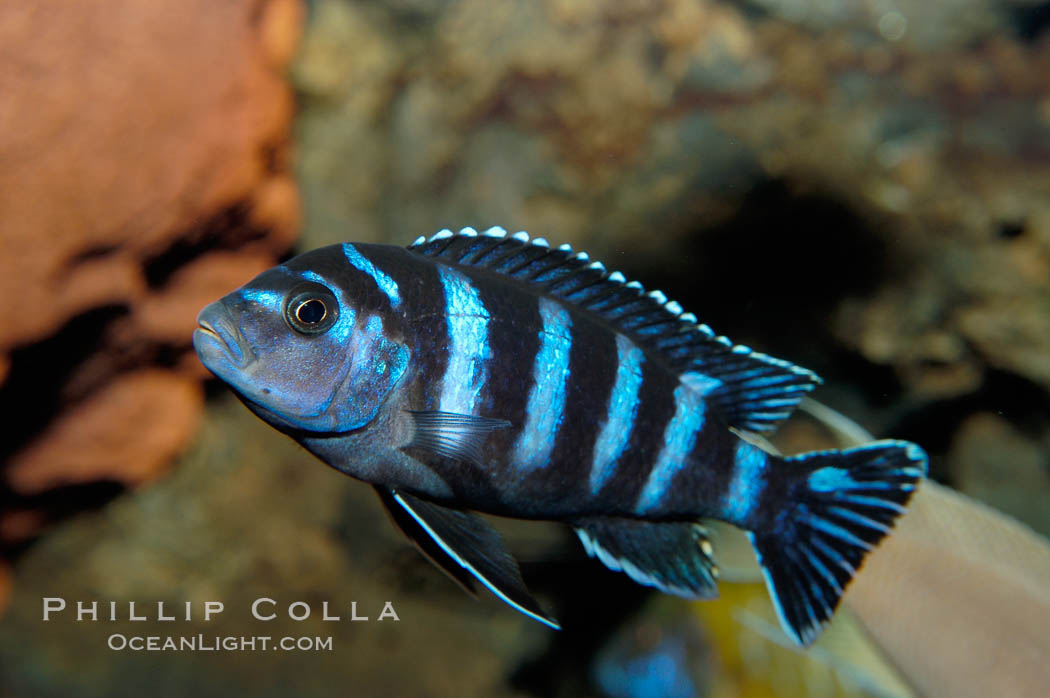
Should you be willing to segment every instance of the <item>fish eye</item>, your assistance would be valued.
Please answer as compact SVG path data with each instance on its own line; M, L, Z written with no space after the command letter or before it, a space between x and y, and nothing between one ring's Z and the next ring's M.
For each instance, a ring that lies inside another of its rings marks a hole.
M285 319L292 328L301 334L314 335L326 332L338 319L338 304L332 294L326 289L319 285L311 284L310 287L291 294L285 306Z
M324 320L327 314L327 309L323 301L319 299L308 299L303 301L295 308L294 312L295 316L299 323L304 325L315 326Z

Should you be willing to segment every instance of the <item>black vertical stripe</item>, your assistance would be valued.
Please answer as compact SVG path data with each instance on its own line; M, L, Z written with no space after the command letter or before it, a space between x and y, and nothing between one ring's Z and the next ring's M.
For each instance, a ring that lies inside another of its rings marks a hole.
M489 380L481 398L484 409L493 416L510 421L510 427L495 433L488 440L486 469L489 483L498 492L501 499L517 510L522 511L522 473L514 462L515 445L527 422L529 397L535 382L533 367L542 344L541 333L543 326L538 297L523 291L517 285L489 272L472 270L467 272L474 281L483 303L491 310Z
M489 378L482 392L480 402L485 416L507 420L511 426L496 433L490 441L491 462L500 462L508 459L514 442L520 433L525 422L528 397L533 385L532 365L540 347L539 333L542 327L537 298L488 275L478 274L471 269L462 269L478 290L481 301L489 311Z
M724 494L734 474L734 463L735 447L739 440L728 428L718 414L708 409L705 414L705 420L697 436L686 467L681 468L673 477L671 485L663 496L657 511L669 516L714 516L718 514Z
M629 441L615 470L606 482L597 498L598 503L611 512L632 513L636 502L647 481L664 442L664 433L676 410L674 391L679 379L656 362L649 360L642 363L642 376L637 414Z
M618 354L614 335L574 308L569 307L573 321L571 329L572 337L565 403L549 464L528 473L523 484L530 493L547 493L547 505L567 509L585 502L590 498L589 481L593 450L615 380Z
M389 311L394 322L390 324L391 339L404 341L412 353L412 363L415 373L410 403L405 409L420 410L436 410L441 392L441 382L448 364L449 342L445 317L445 297L436 266L439 262L414 254L403 248L390 246L361 244L356 246L361 253L397 283L401 301L400 312ZM393 332L399 332L401 336L395 336Z

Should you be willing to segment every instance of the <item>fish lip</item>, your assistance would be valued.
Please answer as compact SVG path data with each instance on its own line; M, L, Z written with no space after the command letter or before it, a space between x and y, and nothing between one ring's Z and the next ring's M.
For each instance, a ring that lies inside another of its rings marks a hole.
M203 359L219 355L238 369L243 369L254 357L239 330L220 300L203 308L197 318L197 326L193 334L193 344L199 356ZM213 368L205 362L209 369Z
M209 336L219 341L223 341L221 337L215 329L206 321L198 320L198 326L195 331Z

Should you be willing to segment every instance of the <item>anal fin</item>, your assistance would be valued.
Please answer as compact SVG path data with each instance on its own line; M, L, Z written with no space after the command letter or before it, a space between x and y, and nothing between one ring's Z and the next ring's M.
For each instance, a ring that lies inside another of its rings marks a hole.
M656 588L666 593L692 599L710 599L718 596L717 583L718 569L712 558L712 548L706 528L697 522L653 522L633 519L596 517L574 522L576 531L589 555L595 557L612 570L625 572L638 583Z
M560 629L559 624L544 610L527 589L516 561L507 550L499 534L485 521L475 514L445 507L397 490L388 490L379 494L383 500L399 507L419 525L417 531L422 530L445 555L439 557L426 552L427 544L419 544L429 558L462 584L465 571L478 580L498 597L517 610L555 629Z

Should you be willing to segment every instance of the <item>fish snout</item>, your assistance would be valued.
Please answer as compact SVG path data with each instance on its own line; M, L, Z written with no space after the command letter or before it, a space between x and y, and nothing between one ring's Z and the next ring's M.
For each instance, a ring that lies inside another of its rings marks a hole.
M213 367L216 361L224 361L242 369L249 360L251 352L246 350L242 336L222 301L216 301L203 308L197 318L197 327L193 334L194 349L205 366L214 372Z

